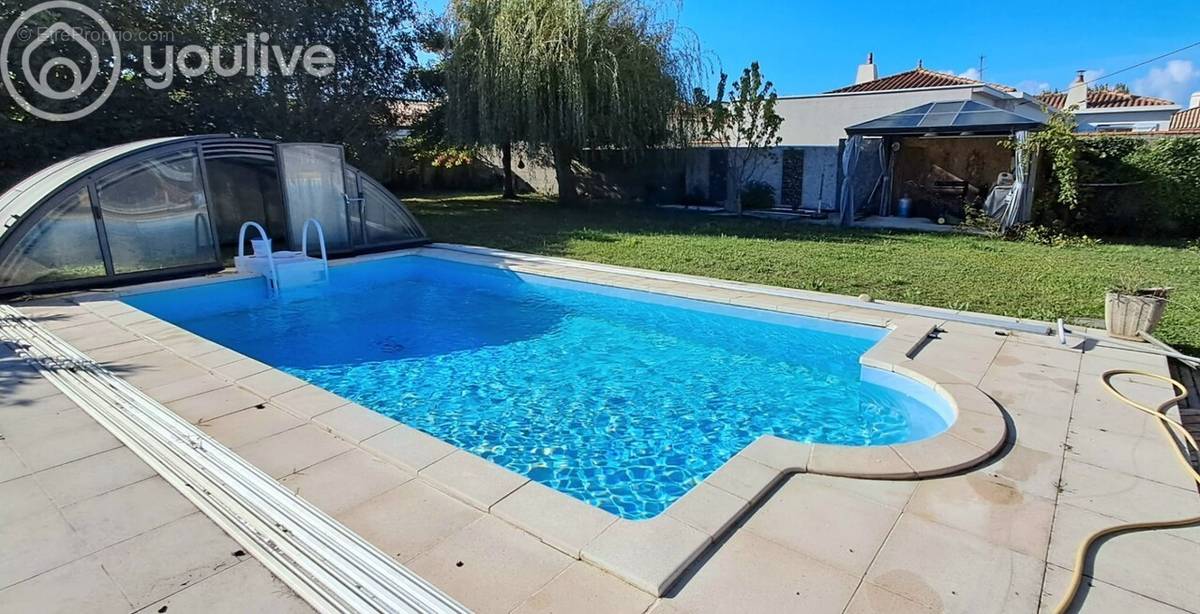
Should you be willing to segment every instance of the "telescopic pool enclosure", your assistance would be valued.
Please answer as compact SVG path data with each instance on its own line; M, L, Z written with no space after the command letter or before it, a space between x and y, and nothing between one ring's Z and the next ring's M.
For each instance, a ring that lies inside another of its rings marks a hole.
M0 295L57 291L184 276L220 270L238 248L238 230L243 222L254 221L265 227L277 246L301 251L300 239L306 219L320 221L331 254L346 255L404 247L427 242L426 233L399 200L368 175L346 163L341 145L281 142L223 135L210 135L144 140L92 151L56 163L26 178L0 196Z

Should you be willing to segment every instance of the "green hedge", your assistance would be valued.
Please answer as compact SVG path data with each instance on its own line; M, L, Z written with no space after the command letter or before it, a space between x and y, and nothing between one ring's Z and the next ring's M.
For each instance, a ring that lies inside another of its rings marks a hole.
M1057 201L1058 188L1051 172L1044 175L1035 210L1035 222L1076 234L1154 238L1197 237L1200 233L1200 136L1137 137L1133 136L1079 136L1076 161L1079 186L1079 203L1072 208Z

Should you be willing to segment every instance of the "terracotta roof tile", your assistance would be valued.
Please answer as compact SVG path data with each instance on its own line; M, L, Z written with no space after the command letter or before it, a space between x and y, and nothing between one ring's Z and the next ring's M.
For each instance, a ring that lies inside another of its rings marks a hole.
M832 90L825 93L849 93L928 88L967 85L986 85L1009 92L1017 91L1013 88L998 84L989 84L979 81L918 67L912 70L884 77L863 83Z
M1200 106L1186 110L1180 111L1174 114L1171 120L1169 128L1170 131L1195 132L1200 133Z
M1087 95L1087 109L1108 108L1150 107L1157 106L1174 105L1174 101L1152 97L1112 91L1089 91ZM1040 94L1037 98L1051 108L1060 109L1064 108L1067 96L1065 92Z

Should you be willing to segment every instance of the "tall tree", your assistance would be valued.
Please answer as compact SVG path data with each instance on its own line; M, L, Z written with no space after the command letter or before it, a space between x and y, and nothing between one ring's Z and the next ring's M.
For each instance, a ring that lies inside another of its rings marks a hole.
M687 143L686 131L690 126L681 110L685 94L699 70L698 54L680 42L673 20L664 17L660 5L638 0L452 0L449 13L451 41L447 70L449 132L459 141L500 147L518 143L549 155L554 163L560 202L569 203L579 198L574 166L586 149L617 148L635 155L650 149Z
M774 149L783 141L777 134L783 119L775 110L778 97L772 82L765 80L757 62L753 62L732 85L728 87L728 75L721 74L715 98L708 98L704 91L696 90L694 107L698 110L699 124L706 139L720 144L728 150L728 175L734 197L734 209L740 213L742 195L747 183L758 178L761 170L777 156Z

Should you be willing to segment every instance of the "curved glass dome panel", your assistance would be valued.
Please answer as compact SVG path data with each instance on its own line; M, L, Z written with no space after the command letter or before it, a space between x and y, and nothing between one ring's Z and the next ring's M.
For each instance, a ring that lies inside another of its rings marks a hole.
M422 227L397 198L360 170L343 163L340 145L283 144L257 139L212 135L145 140L96 150L52 164L0 194L0 295L81 288L189 275L221 269L237 248L237 231L244 221L256 221L266 227L278 246L297 245L299 238L290 236L309 217L317 217L341 239L329 252L341 255L409 246L429 241ZM286 186L305 182L305 176L288 175L287 164L280 164L281 152L297 152L311 147L329 151L330 176L345 176L345 184L290 206Z

